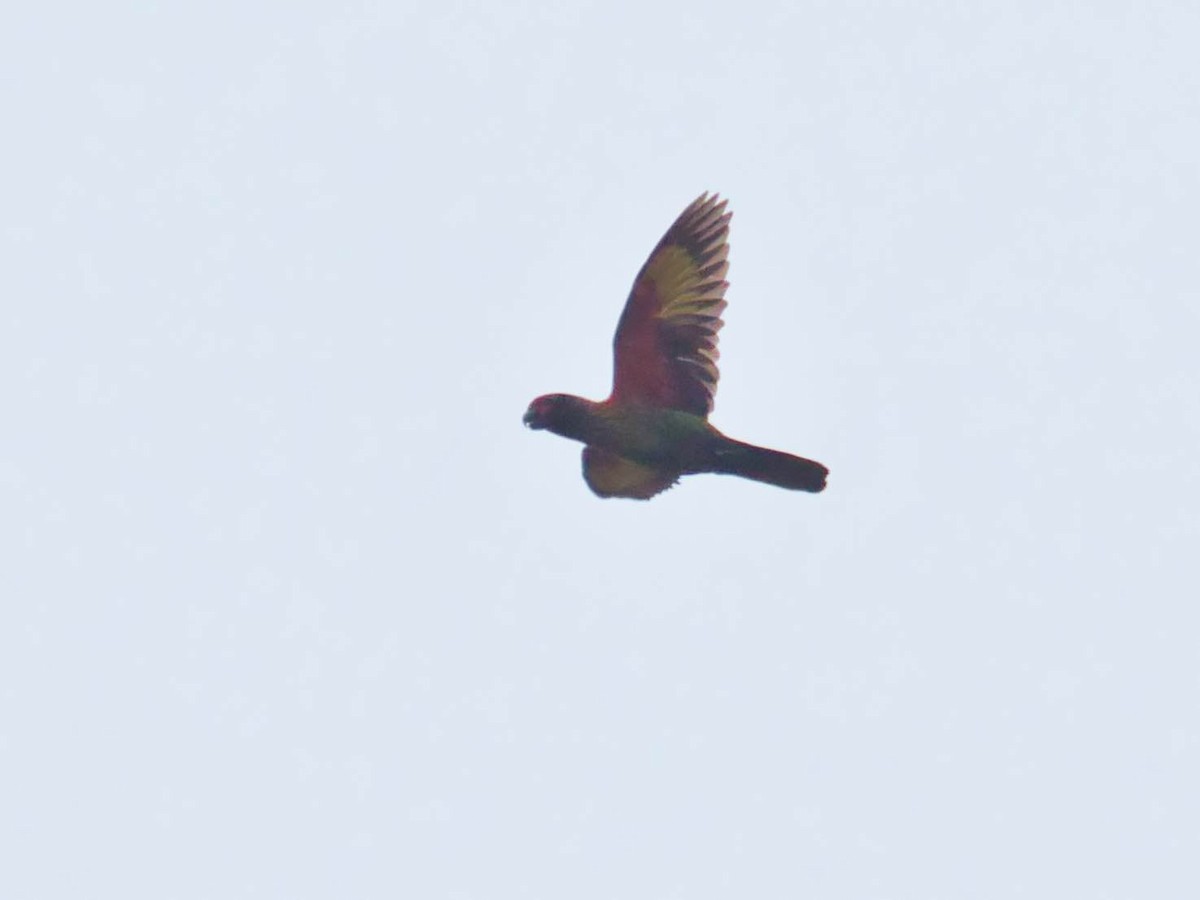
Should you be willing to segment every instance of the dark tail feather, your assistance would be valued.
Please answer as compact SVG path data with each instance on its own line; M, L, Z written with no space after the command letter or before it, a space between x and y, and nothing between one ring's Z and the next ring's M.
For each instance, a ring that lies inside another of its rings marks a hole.
M718 452L719 464L715 471L725 474L731 474L788 489L819 492L825 488L828 469L818 462L785 453L730 440L730 445Z

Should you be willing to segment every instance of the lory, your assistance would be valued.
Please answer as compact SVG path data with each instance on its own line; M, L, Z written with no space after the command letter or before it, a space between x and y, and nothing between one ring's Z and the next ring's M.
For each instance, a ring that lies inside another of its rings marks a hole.
M719 375L717 343L725 300L730 214L718 196L705 193L688 206L664 235L639 272L621 315L614 339L614 379L610 397L598 402L566 394L549 394L534 399L523 417L525 425L583 442L583 478L598 496L648 499L675 484L681 476L706 472L736 475L788 489L818 492L824 489L828 470L819 462L733 440L708 423Z

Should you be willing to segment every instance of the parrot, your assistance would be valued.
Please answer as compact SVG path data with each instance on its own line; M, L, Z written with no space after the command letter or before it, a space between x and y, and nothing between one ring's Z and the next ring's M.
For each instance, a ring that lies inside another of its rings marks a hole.
M815 493L825 489L828 469L820 462L734 440L709 424L718 380L718 333L724 324L721 316L727 305L728 235L732 213L726 211L727 201L705 192L682 212L655 247L637 275L621 315L613 342L614 373L610 397L598 402L559 392L540 396L531 402L523 418L525 426L582 442L582 473L587 486L599 497L648 500L676 484L682 476L703 473L734 475L782 488Z

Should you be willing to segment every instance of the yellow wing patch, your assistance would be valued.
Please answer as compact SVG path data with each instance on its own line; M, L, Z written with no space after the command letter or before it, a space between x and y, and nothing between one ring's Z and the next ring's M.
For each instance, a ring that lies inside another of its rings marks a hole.
M703 312L715 317L724 309L723 295L726 287L723 278L728 269L728 245L722 242L714 249L708 250L707 259L696 259L690 251L679 245L671 245L660 248L647 263L644 273L653 283L662 304L656 313L656 318L663 319ZM704 251L696 250L697 255Z
M597 447L588 446L582 451L583 476L589 487L600 497L621 497L637 499L648 499L674 485L680 476L680 472L646 466Z

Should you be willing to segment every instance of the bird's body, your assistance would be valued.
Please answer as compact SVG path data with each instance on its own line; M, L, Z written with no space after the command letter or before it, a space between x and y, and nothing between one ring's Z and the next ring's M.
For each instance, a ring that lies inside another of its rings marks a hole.
M672 466L680 469L695 468L705 448L720 434L702 418L686 412L637 404L616 404L609 401L595 402L565 395L551 395L558 406L557 411L550 415L547 427L559 435L577 440L594 447L619 454L642 464Z
M562 393L535 398L525 415L525 424L583 442L583 477L597 495L647 499L676 483L680 476L707 472L738 475L786 488L814 492L824 489L827 470L820 463L729 439L707 421L718 378L716 332L722 327L729 214L724 213L725 202L703 195L684 211L653 252L637 278L614 337L614 387L609 399L597 402Z

